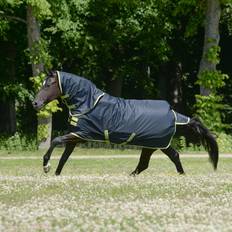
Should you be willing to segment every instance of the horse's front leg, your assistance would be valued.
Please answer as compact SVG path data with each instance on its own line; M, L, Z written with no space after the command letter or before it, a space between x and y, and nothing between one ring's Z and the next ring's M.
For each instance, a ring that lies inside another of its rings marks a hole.
M62 144L62 137L64 136L61 136L57 137L53 139L49 148L45 155L43 157L43 169L45 173L48 173L50 170L50 165L49 161L52 153L54 149L57 145Z
M74 143L67 143L65 147L65 149L59 161L59 163L55 172L56 175L60 175L60 174L62 170L64 165L69 157L73 151L77 143L76 142Z
M79 138L72 134L68 134L66 135L57 137L53 139L49 148L45 155L43 157L43 169L45 173L48 173L50 170L50 165L49 161L52 153L55 147L58 145L70 143L75 143L77 142Z
M62 171L63 167L71 154L73 151L77 143L80 144L80 143L84 143L87 142L83 140L75 136L76 137L71 137L71 136L67 138L66 139L66 144L65 149L59 161L59 163L55 172L56 175L60 175L61 171Z

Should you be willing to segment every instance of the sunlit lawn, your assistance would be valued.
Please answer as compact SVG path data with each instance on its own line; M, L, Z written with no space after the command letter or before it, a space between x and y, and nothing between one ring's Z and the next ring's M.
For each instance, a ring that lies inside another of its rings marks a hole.
M119 158L97 159L95 157L87 159L70 159L66 165L60 177L53 176L58 160L52 159L52 171L46 175L42 173L41 162L42 152L13 152L9 154L0 150L0 157L7 156L35 156L39 159L0 160L0 231L188 231L232 231L232 158L221 158L217 173L213 171L207 157L203 158L182 158L182 162L186 172L186 176L179 176L176 172L173 164L166 158L159 157L151 160L150 168L134 179L128 175L136 166L138 159L132 158L120 158L121 154L136 154L138 151L108 151L91 149L91 155L111 155L118 154ZM85 150L76 150L74 156L90 154ZM55 154L56 156L61 152L59 148Z

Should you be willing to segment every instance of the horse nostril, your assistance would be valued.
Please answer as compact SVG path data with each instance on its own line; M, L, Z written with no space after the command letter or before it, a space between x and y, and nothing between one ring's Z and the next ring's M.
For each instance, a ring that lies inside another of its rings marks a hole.
M32 102L32 105L34 109L38 111L45 105L44 101L43 101L39 99L40 100L36 100Z
M37 102L33 101L35 102L32 102L32 104L34 107L37 106Z

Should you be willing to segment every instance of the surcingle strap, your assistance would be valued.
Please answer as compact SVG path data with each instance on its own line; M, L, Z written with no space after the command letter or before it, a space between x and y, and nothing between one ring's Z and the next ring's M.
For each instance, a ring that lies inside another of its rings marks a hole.
M66 95L62 95L61 98L62 100L68 98L69 98L69 94L64 94Z
M76 108L76 106L74 105L67 105L68 109L71 110Z
M109 135L109 134L108 130L104 130L104 134L106 143L109 144L110 144Z
M78 118L74 116L71 116L69 119L69 123L73 126L77 126L78 120Z
M132 141L133 139L136 135L136 133L132 133L129 137L125 142L120 143L120 145L125 145ZM108 144L110 144L109 131L108 130L104 130L105 143L106 142Z
M121 145L125 145L132 141L133 139L136 135L136 133L132 133L128 139L126 139L128 140L122 143L121 144Z

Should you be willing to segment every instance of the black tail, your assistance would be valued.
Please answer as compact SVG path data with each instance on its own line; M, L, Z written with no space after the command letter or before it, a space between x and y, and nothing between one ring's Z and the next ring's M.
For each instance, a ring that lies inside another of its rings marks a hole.
M212 134L202 123L198 118L194 117L195 118L191 118L190 122L186 125L189 127L197 134L200 140L200 142L204 147L208 153L209 155L210 160L212 163L215 170L217 169L218 159L218 145L215 138Z

